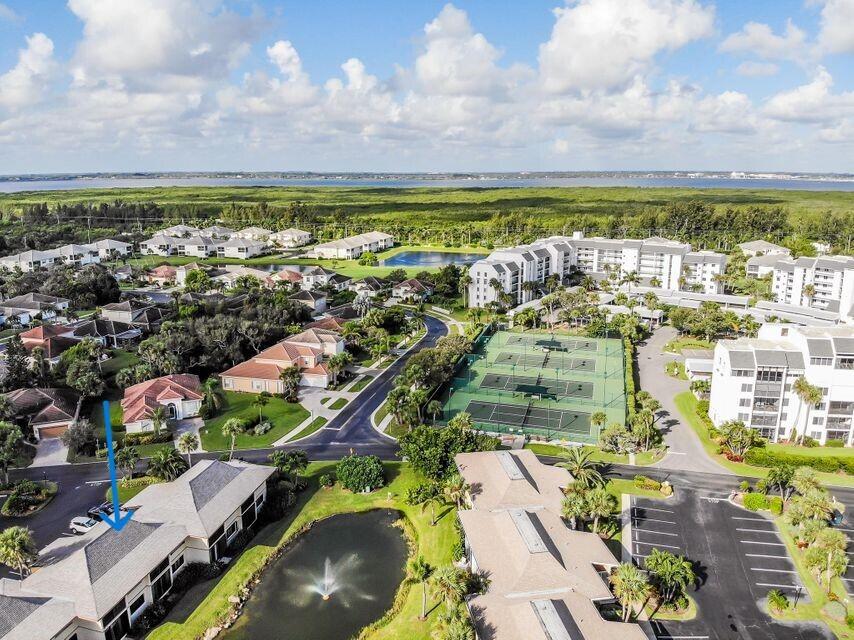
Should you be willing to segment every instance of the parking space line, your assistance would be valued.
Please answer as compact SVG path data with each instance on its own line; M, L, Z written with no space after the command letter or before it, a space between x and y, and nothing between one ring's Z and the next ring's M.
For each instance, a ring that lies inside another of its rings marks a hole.
M742 528L738 528L735 530L742 532L752 532L761 533L772 534L776 535L777 534L776 530L770 530L752 529Z
M634 520L640 521L655 522L674 525L678 524L676 522L658 519L649 518L637 516L632 516L633 521Z
M796 584L798 585L787 585L771 583L756 583L757 586L776 588L780 588L798 590L803 589L802 585Z
M765 518L753 518L737 516L732 516L733 521L734 520L743 520L748 521L761 522L769 524L773 524L764 519Z
M646 542L638 540L636 540L634 544L643 544L648 546L665 548L670 549L681 549L681 547L677 546Z
M633 506L635 507L631 507L636 510L639 509L643 509L647 511L659 512L668 513L675 513L673 512L675 511L656 508L648 507L643 507Z
M788 559L788 556L767 555L761 554L745 554L746 557L770 558Z
M679 537L679 534L675 533L663 532L650 529L646 529L638 527L634 530L642 532L653 534L664 535L674 537Z
M780 573L793 574L797 574L797 571L789 570L785 570L765 568L758 568L752 567L750 568L752 571L769 572Z
M785 546L785 544L783 543L766 542L762 541L756 541L740 540L741 543L746 544L754 544L772 546Z

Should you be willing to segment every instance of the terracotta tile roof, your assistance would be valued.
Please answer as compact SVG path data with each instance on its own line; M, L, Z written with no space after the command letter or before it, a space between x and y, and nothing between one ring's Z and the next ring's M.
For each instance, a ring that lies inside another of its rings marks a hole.
M177 271L174 266L166 265L162 265L152 269L148 272L149 276L161 278L175 278Z
M306 325L305 329L323 329L333 331L338 331L343 328L347 321L338 317L328 317L313 322Z
M256 355L253 359L262 360L283 361L289 363L294 361L302 357L309 357L322 355L322 350L317 348L313 348L309 346L293 344L286 340L268 348Z
M35 348L39 347L43 349L46 358L51 359L59 357L64 352L79 342L75 339L63 336L50 337L44 340L31 340L24 341L24 346L27 351L31 353Z
M335 332L330 330L314 328L310 328L298 334L289 337L284 341L292 343L298 343L317 344L319 345L339 342L342 338Z
M249 360L235 366L220 374L221 377L228 377L249 378L271 380L278 380L282 371L285 368L273 363L261 363L254 360Z
M159 401L172 399L191 400L200 400L202 396L200 389L200 382L198 376L191 374L173 374L139 383L126 389L121 405L123 410L123 419L125 423L134 422L144 418L151 417L153 410L162 405Z
M291 282L301 282L303 278L299 272L285 269L280 271L274 272L270 278Z
M70 327L63 325L52 325L42 325L20 333L19 336L22 341L33 340L42 341L54 337L66 334L72 331Z
M330 373L327 363L322 362L317 365L318 366L302 369L302 374L313 375L329 375Z

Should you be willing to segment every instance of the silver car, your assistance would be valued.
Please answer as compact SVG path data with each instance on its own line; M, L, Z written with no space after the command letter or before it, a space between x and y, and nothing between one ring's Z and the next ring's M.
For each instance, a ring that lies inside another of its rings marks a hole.
M83 534L87 532L97 524L96 520L89 517L74 517L70 524L70 530L76 534Z

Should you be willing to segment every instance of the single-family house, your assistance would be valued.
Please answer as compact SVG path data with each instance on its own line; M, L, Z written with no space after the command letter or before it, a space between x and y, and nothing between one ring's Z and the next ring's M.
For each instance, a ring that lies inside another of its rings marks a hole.
M311 242L312 238L312 233L293 228L289 228L284 230L273 233L268 236L268 241L273 245L285 248L293 248L303 246Z
M788 248L763 240L755 240L738 244L739 249L748 257L753 257L761 255L775 255L779 258L791 256L791 252Z
M392 297L405 300L424 300L433 294L433 287L430 283L412 278L396 284L392 287Z
M124 265L113 269L112 273L117 282L123 282L131 280L134 278L134 269L129 265Z
M324 360L329 357L342 352L344 348L344 341L337 333L320 329L309 329L268 348L252 358L220 374L223 388L227 390L252 393L268 392L274 394L280 394L284 391L281 375L285 369L295 366L299 367L301 374L300 385L314 387L327 387L331 380L331 374Z
M200 230L198 228L191 226L182 224L178 224L161 230L157 233L164 235L179 238L198 235Z
M270 275L270 279L274 285L281 282L296 286L300 285L303 279L302 275L298 270L285 268L281 270L272 272Z
M122 322L141 329L145 333L150 333L157 330L166 317L166 312L154 305L134 299L104 305L101 309L101 317L106 320Z
M301 285L303 289L310 290L328 285L330 279L337 273L321 266L314 266L302 272L302 278Z
M212 266L195 262L194 262L176 267L176 272L175 283L183 287L186 281L186 276L192 271L200 270L206 273L210 276L213 276L216 270Z
M52 365L57 363L62 353L79 342L71 337L73 330L70 326L47 324L38 326L18 334L26 350L31 354L36 347L43 349L45 359Z
M265 242L236 236L217 245L217 256L228 258L246 259L262 255L268 251L268 247Z
M266 483L275 471L273 467L234 461L201 460L174 481L149 486L125 504L126 509L133 512L132 518L118 532L102 520L81 536L61 537L41 550L38 568L23 580L3 579L0 583L0 608L3 612L3 640L118 640L125 637L138 619L149 607L165 598L172 592L174 580L191 563L211 563L234 555L231 545L238 534L254 525L266 498Z
M48 388L21 388L5 394L15 419L32 427L36 439L54 438L62 435L74 421L79 399L78 394L70 389Z
M125 389L121 405L123 412L123 423L128 433L152 431L154 427L153 420L154 412L160 408L164 408L167 419L180 420L198 416L203 398L199 377L191 374L172 374L133 385Z
M327 297L325 293L317 291L303 290L289 296L289 299L300 303L309 308L313 313L313 315L318 315L324 313L327 308Z
M325 317L312 322L305 325L305 329L322 329L340 333L344 326L349 321L342 318L334 316L328 316L330 317Z
M101 261L113 260L119 258L128 257L132 252L132 244L112 239L104 239L89 243L89 246L98 252L99 257Z
M170 265L161 265L149 270L146 274L146 279L149 283L161 286L171 286L175 284L177 277L177 267Z
M70 336L79 340L90 338L109 348L127 348L139 340L142 335L141 329L128 323L98 318L79 322L74 328Z
M224 270L211 277L213 281L221 284L224 289L230 289L234 287L240 278L249 277L257 279L262 286L271 286L270 277L270 272L254 268L241 265L225 265Z
M352 281L352 277L337 273L328 278L328 286L337 292L343 291L347 289Z
M70 300L65 298L35 292L31 292L0 302L0 307L6 315L16 315L16 311L26 311L31 318L40 318L44 320L49 320L54 318L67 310L70 304Z
M391 285L390 281L372 276L367 277L354 281L349 282L347 287L358 295L363 295L372 298L376 297L382 291L387 290Z

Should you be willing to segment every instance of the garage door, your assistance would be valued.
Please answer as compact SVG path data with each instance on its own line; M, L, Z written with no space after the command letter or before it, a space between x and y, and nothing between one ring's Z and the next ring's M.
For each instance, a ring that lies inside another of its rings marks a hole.
M39 439L54 438L59 437L67 430L67 426L58 426L56 427L47 427L39 429Z

